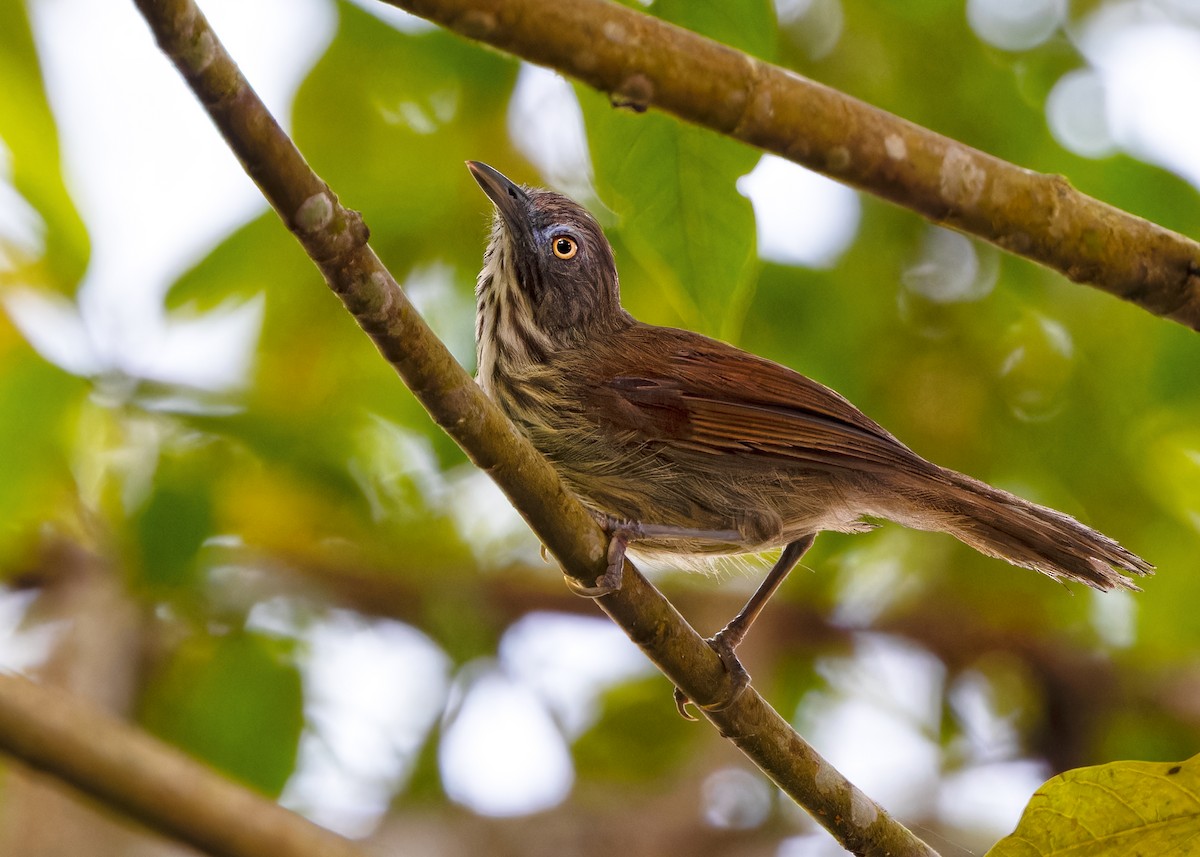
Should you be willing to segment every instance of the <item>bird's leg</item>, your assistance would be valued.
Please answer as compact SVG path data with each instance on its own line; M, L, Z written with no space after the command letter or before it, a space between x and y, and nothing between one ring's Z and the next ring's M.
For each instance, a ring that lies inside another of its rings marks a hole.
M564 575L567 586L576 594L584 597L598 598L619 590L621 586L626 549L629 543L642 540L663 538L674 539L692 539L704 541L737 543L743 537L738 530L706 530L619 520L606 515L593 513L609 536L606 571L592 586L584 585L570 575Z
M727 699L699 707L712 711L723 710L733 703L750 683L749 675L736 655L736 649L744 639L749 629L771 597L777 590L789 573L815 541L815 534L809 534L786 545L775 563L757 589L736 616L721 630L706 641L717 654L732 678L733 690ZM686 710L686 705L691 701L678 687L675 692L675 699L680 715L689 720L695 719Z
M726 649L731 653L742 641L749 629L768 601L777 590L793 567L797 564L814 542L816 534L809 534L785 546L776 562L755 592L735 617L709 641L717 650Z

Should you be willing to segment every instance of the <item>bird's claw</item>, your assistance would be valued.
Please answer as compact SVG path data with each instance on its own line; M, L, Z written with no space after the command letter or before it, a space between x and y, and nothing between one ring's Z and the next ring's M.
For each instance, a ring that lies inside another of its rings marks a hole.
M593 599L603 597L620 589L619 581L615 586L608 582L608 573L598 578L596 583L590 586L567 574L564 574L564 582L574 595Z
M736 643L727 640L724 629L705 641L718 656L730 677L730 692L723 698L707 704L698 703L691 699L679 688L675 688L674 699L679 713L684 719L693 721L697 719L687 711L687 706L691 704L704 711L711 712L718 712L726 710L733 705L750 685L750 676L735 654Z
M674 699L679 715L684 719L688 721L697 721L698 719L687 710L687 706L693 702L683 691L676 687L674 690Z
M607 566L604 574L596 579L595 584L590 586L569 575L564 575L565 583L573 593L582 597L599 598L620 590L623 576L627 536L618 532L611 536L607 551Z

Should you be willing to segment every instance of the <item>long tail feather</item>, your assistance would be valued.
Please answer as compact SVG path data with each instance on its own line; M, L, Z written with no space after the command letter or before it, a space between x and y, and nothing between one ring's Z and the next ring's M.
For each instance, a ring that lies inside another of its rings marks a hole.
M1119 588L1136 591L1140 589L1129 577L1153 574L1154 567L1107 536L1080 523L1066 514L1033 503L956 472L939 468L939 475L949 489L929 495L916 505L923 508L923 512L887 516L915 528L946 531L983 554L1005 560L1017 566L1036 570L1058 580L1074 580L1103 591Z

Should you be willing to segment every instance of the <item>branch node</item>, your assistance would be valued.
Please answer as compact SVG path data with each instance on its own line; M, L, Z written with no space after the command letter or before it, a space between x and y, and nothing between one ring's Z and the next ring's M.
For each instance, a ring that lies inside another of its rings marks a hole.
M636 73L623 79L610 95L610 100L613 107L628 109L637 113L644 113L654 99L655 90L653 81L643 73Z
M335 205L328 191L323 191L307 198L297 209L293 219L294 228L307 235L324 229L334 217Z

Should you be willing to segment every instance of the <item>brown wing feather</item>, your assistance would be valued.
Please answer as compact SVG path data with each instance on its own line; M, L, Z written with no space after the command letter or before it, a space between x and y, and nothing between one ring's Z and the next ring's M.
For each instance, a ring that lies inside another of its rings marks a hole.
M921 459L839 394L785 367L722 343L669 329L653 328L639 324L617 335L606 345L620 353L655 353L655 360L642 361L641 369L652 365L655 371L608 377L583 393L607 422L650 439L686 443L689 448L714 453L762 456L814 466L874 470L912 466ZM630 365L615 358L597 360L598 365Z

